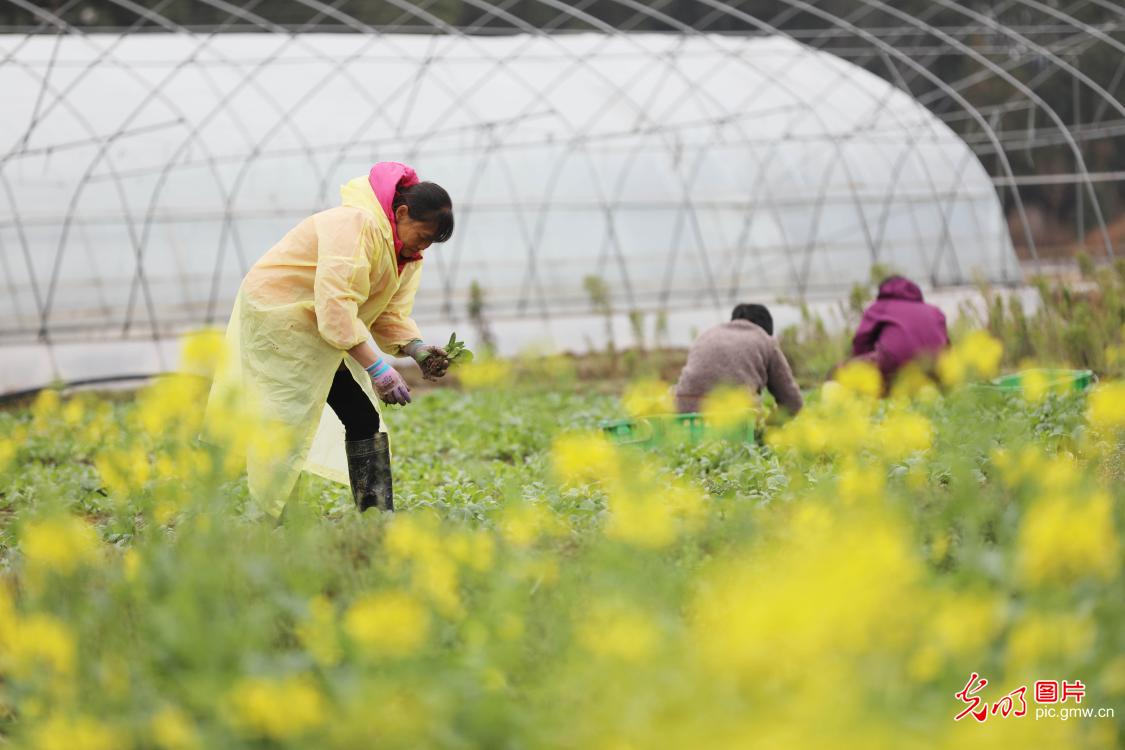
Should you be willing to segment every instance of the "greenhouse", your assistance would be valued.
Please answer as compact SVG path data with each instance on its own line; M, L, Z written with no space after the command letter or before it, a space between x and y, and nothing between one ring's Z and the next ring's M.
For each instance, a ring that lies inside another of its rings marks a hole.
M797 303L843 298L875 268L904 272L928 289L1023 282L1023 263L1069 253L1077 245L1112 258L1119 184L1110 152L1082 148L1091 137L1116 138L1120 71L1072 67L1077 53L1104 60L1122 44L1083 15L1044 10L1038 28L956 6L921 3L915 12L866 1L850 16L793 3L766 3L753 13L734 3L702 2L667 9L620 1L592 5L455 3L438 11L409 3L362 3L330 9L311 0L246 9L200 1L151 8L120 2L69 3L53 11L18 2L0 11L0 85L7 97L0 129L0 253L4 290L0 342L24 360L4 372L5 388L172 367L163 341L201 325L223 325L245 271L303 216L339 204L338 187L379 160L407 161L453 194L460 228L452 241L432 252L414 313L422 325L464 326L471 295L493 323L510 331L508 350L531 339L570 348L592 307L587 278L596 277L621 325L629 313L687 321L670 332L681 346L694 326L749 298ZM91 341L108 345L88 356Z
M515 35L495 38L331 35L226 35L208 39L152 34L123 38L32 38L11 53L17 63L0 69L0 83L18 105L3 121L5 211L0 228L8 293L1 337L5 343L164 336L203 323L222 323L246 268L304 215L338 203L338 186L382 159L406 160L454 194L460 228L454 241L433 251L415 313L423 323L463 317L470 283L480 284L494 317L548 317L585 312L584 277L604 278L619 308L644 311L727 307L745 297L840 295L880 263L911 274L931 286L1021 278L997 192L974 153L954 132L906 93L846 61L779 36L570 35L558 38ZM38 97L49 64L51 97Z

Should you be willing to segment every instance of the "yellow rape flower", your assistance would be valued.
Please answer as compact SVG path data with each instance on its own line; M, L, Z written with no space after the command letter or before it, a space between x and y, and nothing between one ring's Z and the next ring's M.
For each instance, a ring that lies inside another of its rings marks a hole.
M1020 528L1018 542L1018 570L1022 579L1033 585L1051 582L1066 583L1089 576L1110 580L1119 570L1119 541L1114 525L1112 500L1107 492L1099 491L1085 498L1066 495L1050 495L1037 500L1026 513Z
M932 425L926 417L911 412L901 411L891 411L875 431L876 442L881 455L890 460L901 460L912 454L928 450L933 446L934 434Z
M881 395L883 388L882 376L878 368L869 362L861 360L852 360L839 368L835 375L835 381L848 390L854 393L871 398L877 398Z
M439 554L442 542L436 519L431 513L422 513L408 516L396 516L388 527L385 539L385 549L393 558L406 560L419 559Z
M1037 667L1042 668L1048 661L1063 661L1070 663L1080 658L1093 647L1096 637L1096 627L1089 615L1032 613L1020 619L1012 628L1008 638L1006 657L1006 667L1010 675L1016 679L1031 675Z
M946 663L954 659L962 663L966 657L978 654L989 646L1005 622L1004 604L1000 598L985 594L953 592L942 592L917 609L925 614L917 640L920 646L907 663L908 674L916 681L928 681L937 677Z
M368 653L393 657L409 656L420 649L428 636L429 624L429 615L425 607L411 594L401 591L386 591L366 594L358 598L347 611L344 620L344 628L349 637Z
M954 348L943 351L939 356L936 366L937 373L943 385L949 388L957 387L965 382L968 376L968 364L959 349Z
M914 400L924 403L930 403L939 395L935 383L915 362L910 362L896 374L891 391L891 398L896 401L909 401Z
M722 386L714 389L705 396L702 403L702 411L706 424L719 430L728 430L740 427L755 419L757 410L757 402L745 387Z
M593 655L634 663L640 663L650 659L658 647L660 638L658 630L643 612L632 606L620 601L601 601L588 608L581 608L576 629L576 641L587 651Z
M162 750L190 750L201 747L199 739L191 718L182 711L174 707L168 706L157 712L150 721L150 728L152 739L155 745Z
M623 405L627 413L634 418L671 413L675 411L670 386L663 381L652 379L636 381L627 388L622 399Z
M59 392L54 389L45 389L40 391L32 405L30 410L33 417L33 423L37 431L43 431L49 428L50 424L58 415L60 408L61 400Z
M4 472L14 460L18 449L16 441L7 439L0 438L0 472Z
M76 646L75 639L65 624L45 614L33 614L26 617L13 616L8 622L4 633L0 633L0 665L6 665L6 670L18 678L26 679L36 676L46 669L59 676L69 676L75 668Z
M130 745L128 741L121 733L104 723L94 718L80 715L75 717L53 716L36 727L31 734L31 746L37 750L122 750Z
M971 368L982 378L991 378L997 375L1003 352L1002 343L984 330L977 330L969 333L958 345L962 355Z
M245 678L235 685L229 696L229 708L231 712L232 723L250 735L283 741L300 736L321 725L325 719L326 708L324 699L317 687L307 678L295 676L277 680L262 678Z
M610 516L605 528L606 536L641 548L654 549L666 546L674 540L681 529L690 525L701 516L703 509L703 498L694 488L676 484L664 489L651 486L616 483L610 489L608 505Z
M555 525L555 518L548 508L538 503L524 502L520 503L510 503L504 508L499 527L502 535L507 542L516 547L525 548L535 543L540 536L552 531L551 527Z
M619 470L619 458L616 447L600 432L564 434L556 440L552 448L552 463L557 474L563 482L579 484L604 481L617 475Z
M122 572L126 581L135 582L140 571L141 561L140 554L133 548L128 548L122 555Z
M142 445L134 444L128 448L103 451L96 456L94 461L95 467L104 485L118 502L124 501L130 494L143 488L149 481L152 473L147 454Z
M1040 403L1046 396L1050 389L1050 383L1047 377L1042 370L1036 369L1032 369L1026 371L1021 378L1021 389L1024 399L1030 403L1035 404Z
M974 330L940 355L937 364L937 370L942 383L948 387L954 387L962 384L971 376L985 379L995 377L998 372L1003 353L1002 343L984 330Z
M181 339L180 366L181 371L209 378L213 377L216 370L227 360L228 354L224 333L220 329L206 328L187 334Z
M1125 428L1125 381L1115 381L1101 384L1089 395L1086 414L1087 421L1095 429L1108 432Z
M778 516L783 523L792 517L791 532L751 554L719 563L705 574L692 610L692 642L698 645L704 665L720 675L742 674L752 678L768 676L771 681L800 677L814 664L819 670L848 654L859 655L883 648L901 632L902 603L912 599L921 571L907 531L891 519L850 508L844 514L829 509L805 507Z
M67 515L30 522L24 527L20 536L20 544L29 572L33 577L47 571L68 575L82 566L96 561L98 552L98 537L94 530L85 522L73 516Z
M847 504L868 500L877 500L882 497L886 481L886 471L884 467L878 464L871 464L861 467L855 464L849 463L840 470L837 489L841 501Z
M420 592L424 593L438 612L447 617L461 617L463 610L460 597L458 568L454 560L446 555L436 555L414 563L411 579L413 587Z
M445 545L448 552L455 560L479 572L485 572L493 567L495 556L495 542L493 536L483 531L461 531L449 535L445 540Z
M471 390L500 387L504 385L512 379L512 368L508 361L497 358L482 358L465 364L456 366L454 372L461 384L467 389Z
M73 427L82 422L85 416L86 409L82 399L78 398L70 398L62 410L62 416L63 420L69 427Z

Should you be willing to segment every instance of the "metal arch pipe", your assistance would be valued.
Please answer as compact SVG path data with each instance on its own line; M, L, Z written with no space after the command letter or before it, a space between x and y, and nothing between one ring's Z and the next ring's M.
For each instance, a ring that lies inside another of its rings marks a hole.
M94 166L103 158L107 158L107 163L112 163L106 155L107 144L115 139L111 138L102 140L97 154L81 179L70 204L61 234L45 302L41 314L41 338L49 342L48 322L54 294L73 214L82 191L87 183ZM32 6L28 6L36 16L42 18L49 24L76 33L84 39L86 35L51 13ZM176 104L166 99L159 85L152 87L144 80L140 81L174 111L180 111ZM150 318L154 331L157 327L150 298L148 298L146 285L146 300L149 306ZM8 0L21 7L28 7L25 0ZM115 180L120 194L124 192L119 180ZM135 232L131 219L128 224L131 235ZM122 207L128 215L128 207L125 203ZM95 63L102 59L104 55L99 55ZM63 97L64 106L69 106ZM136 245L136 236L132 238Z
M417 15L435 28L446 33L470 41L476 47L475 42L461 31L436 17L400 0L388 0L393 4ZM541 31L484 0L464 0L475 7L485 6L498 17L503 18L538 39L544 36ZM521 77L509 72L519 83L530 91L535 99L542 100L546 105L550 104L542 92ZM462 105L472 91L476 90L479 84L460 92L460 96L446 110ZM486 56L496 62L495 68L504 67L507 61ZM534 253L529 246L530 261L529 268L534 271ZM483 82L487 78L483 75L479 81ZM584 65L584 61L579 60L575 63ZM314 0L298 0L298 2L308 2ZM606 80L607 84L614 86L613 82ZM561 78L570 73L558 76ZM621 91L624 97L625 92Z
M142 254L147 244L155 209L174 165L183 151L198 140L203 127L222 111L235 94L245 86L252 86L257 90L256 75L269 62L277 58L283 50L294 44L306 46L297 34L285 34L290 39L243 76L239 84L225 94L203 119L192 126L186 138L181 142L160 172L147 209L142 240ZM225 212L212 282L211 301L216 296L218 271L224 258L227 236L232 224L230 219L231 203L237 189L237 182L229 191L222 190ZM206 4L228 13L228 19L236 16L251 21L263 29L276 32L280 28L244 7L240 8L218 0L199 0ZM290 123L286 112L281 111L280 105L270 97L271 102L278 108L280 117L277 128L288 125L302 148L302 152L314 170L317 166L311 145L302 133ZM206 38L188 58L180 63L163 81L168 81L190 62L197 58L202 50L210 45L218 32L214 32ZM241 259L241 245L235 232L236 251ZM327 62L332 62L312 47L317 56ZM207 319L211 320L210 302Z
M39 338L49 344L49 332L47 326L50 305L53 297L61 264L61 244L60 249L56 254L51 276L48 283L46 294L41 300L39 311L40 321ZM135 247L136 237L132 215L125 193L123 184L113 160L107 157L107 163L126 222L126 226ZM87 130L96 145L102 146L106 143L115 141L118 134L113 134L107 138L98 136L87 118L68 101L64 92L56 92L55 100L71 113L79 124ZM9 158L20 155L18 151L12 150L0 162L0 172L4 169ZM63 21L45 13L45 17L56 21L61 29L70 29ZM17 224L21 223L19 215L13 204L14 217ZM64 239L68 224L64 223ZM150 305L150 316L155 314ZM29 265L29 275L34 273ZM50 88L45 78L44 85ZM79 184L84 184L86 176Z
M1088 172L1081 152L1062 119L1040 96L1001 67L942 30L934 28L928 31L986 67L995 71L997 75L1037 104L1055 123L1060 132L1064 134L1081 173ZM1031 47L1073 74L1086 78L1090 85L1103 92L1102 88L1048 50L1024 36L997 26L997 30ZM1114 258L1112 245L1097 196L1090 181L1086 180L1086 188L1096 217L1101 227L1102 234L1108 256ZM913 17L878 0L858 0L866 4L872 4L900 18L908 23L918 23ZM947 0L932 0L955 11L976 19L982 19L986 17ZM1114 102L1121 113L1125 116L1125 105ZM799 0L784 0L788 2L803 2ZM1106 91L1105 96L1112 98ZM1024 3L1028 0L1016 0Z
M707 40L710 46L718 51L721 57L728 58L746 64L744 59L713 43L710 38L693 27L643 5L635 0L612 0L615 2L640 11L658 20L683 34ZM865 212L853 190L852 195L861 229L870 247L872 239ZM852 176L839 142L834 137L828 137L827 140L836 151L836 155L843 165L849 184L852 182ZM827 131L827 124L819 111L802 100L797 99L801 105L801 113L810 115ZM771 82L777 83L780 77L768 71L759 71L763 76L763 86ZM784 226L767 193L767 204L779 227L784 232ZM815 54L809 46L794 42L804 54ZM889 100L890 95L881 101L876 99L878 106L877 111L882 111ZM703 244L697 222L693 222L697 243ZM694 174L698 175L698 171L702 165L702 159L696 161ZM678 236L680 229L679 214L677 220L677 227L674 234ZM846 72L843 68L837 77L837 81L845 76ZM774 151L765 161L765 166L772 162ZM748 102L753 96L749 93L743 100ZM685 196L690 207L690 190ZM751 65L752 69L759 70L756 66ZM760 162L758 166L762 167L764 163ZM745 224L749 227L749 219Z
M772 34L776 34L786 36L791 36L785 33L785 31L774 27L772 25L764 24L764 22L752 17L746 19L752 22L761 29L767 31ZM927 178L930 183L931 189L936 189L933 185L933 181L927 171ZM857 211L861 211L861 217L864 221L864 227L866 226L865 221L865 216L862 215L863 207L857 207ZM805 257L805 266L808 266L808 253L811 252L811 244L807 251L807 257ZM884 107L887 100L889 102L889 98L884 100ZM1032 244L1033 254L1034 252L1034 244ZM879 107L880 111L883 107ZM870 240L870 236L868 236L868 240ZM872 244L869 241L868 245ZM801 283L803 283L802 279Z
M959 92L950 88L943 80L927 68L869 32L805 2L798 0L780 0L800 8L860 37L902 62L928 80L938 88L946 90L951 99L961 106L999 148L999 142L992 127L976 108ZM771 33L784 33L771 28L765 28L759 20L745 12L734 9L719 0L697 0L695 1L723 11ZM1034 257L1038 258L1030 225L1022 199L1017 189L1012 188L1011 193L1018 212L1028 246ZM1002 150L997 150L1005 176L1015 178L1009 161Z
M538 2L580 19L601 31L609 30L608 33L617 33L613 29L596 18L559 3L555 0L535 0ZM686 179L682 174L678 174L683 197L684 204L681 208L686 211L692 206L690 187ZM715 285L710 268L704 255L701 259L705 272L708 276L712 295L718 304L719 296L718 289ZM682 227L681 215L677 215L677 228L675 233L677 236ZM697 244L701 244L701 238L698 231L698 225L695 225ZM677 256L673 252L672 259Z

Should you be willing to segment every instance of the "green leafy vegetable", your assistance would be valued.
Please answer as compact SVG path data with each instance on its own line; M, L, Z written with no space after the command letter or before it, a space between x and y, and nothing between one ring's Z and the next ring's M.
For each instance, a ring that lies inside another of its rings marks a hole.
M451 334L448 344L445 347L446 354L450 365L471 363L474 357L473 353L465 347L464 342L457 339L455 332Z

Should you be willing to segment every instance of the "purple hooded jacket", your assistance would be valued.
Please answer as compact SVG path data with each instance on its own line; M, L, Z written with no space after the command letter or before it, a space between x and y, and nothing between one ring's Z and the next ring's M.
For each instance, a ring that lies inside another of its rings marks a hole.
M877 300L866 309L853 340L853 355L870 357L878 366L886 380L890 379L898 369L919 355L933 354L949 344L945 316L937 307L924 302L922 292L916 284L906 278L895 276L887 279L880 285Z

